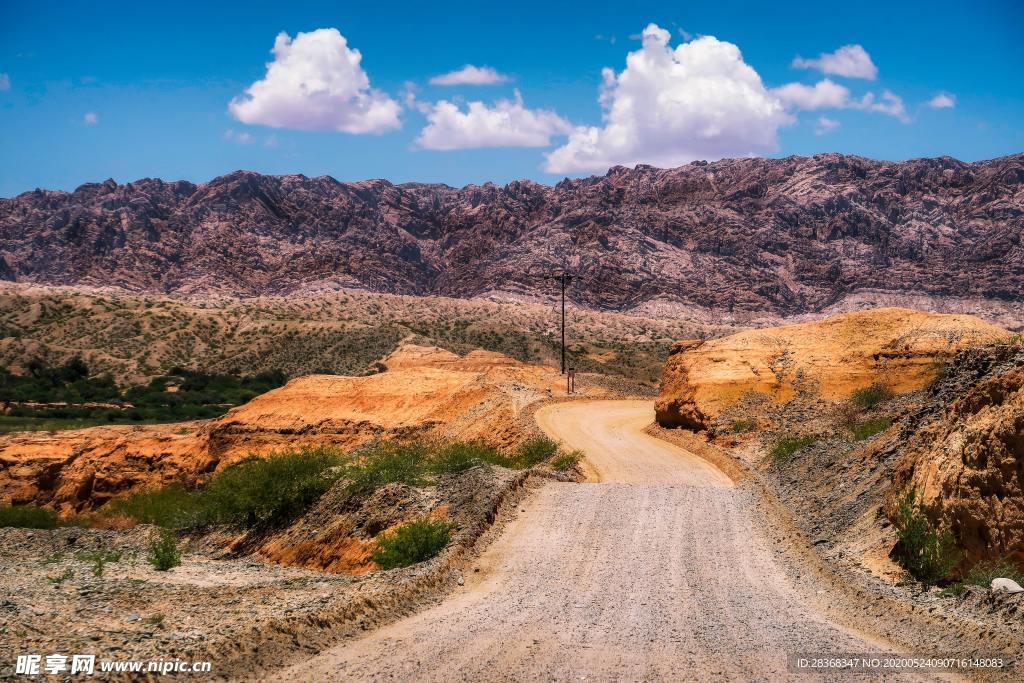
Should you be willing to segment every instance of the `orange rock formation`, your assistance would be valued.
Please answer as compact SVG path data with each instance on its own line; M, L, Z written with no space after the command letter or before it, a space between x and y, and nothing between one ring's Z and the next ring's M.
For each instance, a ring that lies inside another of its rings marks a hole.
M467 439L481 438L498 446L513 445L524 432L516 427L526 406L564 390L558 370L522 363L497 353L476 351L462 357L441 349L405 344L381 362L384 372L361 377L316 375L297 378L211 421L166 425L101 427L64 432L17 433L0 437L0 504L27 503L50 505L62 512L91 510L115 496L171 483L197 484L219 468L248 455L307 445L332 445L347 449L374 440L422 435Z
M709 427L720 412L748 392L761 392L776 402L783 403L803 391L836 402L875 382L881 382L897 393L921 388L934 374L936 360L962 347L1006 337L1010 333L972 316L935 314L901 308L886 308L844 314L816 322L746 331L716 340L677 342L666 365L656 409L658 422L664 426L703 429Z

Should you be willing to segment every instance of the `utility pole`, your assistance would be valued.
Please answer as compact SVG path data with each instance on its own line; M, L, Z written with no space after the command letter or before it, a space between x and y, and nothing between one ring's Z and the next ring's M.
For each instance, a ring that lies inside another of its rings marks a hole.
M566 371L566 301L565 296L567 284L573 280L574 275L564 272L558 275L548 276L551 279L559 280L561 285L561 373L565 375Z

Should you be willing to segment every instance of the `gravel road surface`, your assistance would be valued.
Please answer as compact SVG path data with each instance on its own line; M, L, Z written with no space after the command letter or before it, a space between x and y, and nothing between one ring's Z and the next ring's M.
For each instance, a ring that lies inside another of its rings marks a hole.
M642 433L653 417L653 404L641 401L604 401L550 405L539 412L536 420L548 434L586 453L589 484L547 482L527 498L516 516L467 573L465 585L437 606L338 646L280 672L278 680L568 680L770 680L808 678L787 669L786 653L836 654L892 651L891 647L825 619L807 596L817 592L777 562L778 552L759 529L764 522L751 511L753 503L718 470L685 450Z

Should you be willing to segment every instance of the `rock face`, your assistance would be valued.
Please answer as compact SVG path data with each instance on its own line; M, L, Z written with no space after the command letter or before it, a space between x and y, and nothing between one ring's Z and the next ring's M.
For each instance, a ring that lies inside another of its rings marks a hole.
M988 351L960 354L949 365L950 376L944 380L945 388L958 395L936 418L927 422L907 443L904 454L894 471L893 483L886 502L887 513L893 517L901 499L910 489L922 495L929 515L933 520L953 532L965 554L962 566L969 567L981 560L1000 558L1024 568L1024 350L1017 344Z
M480 438L499 446L512 444L522 435L518 421L524 407L564 388L564 380L557 369L523 363L497 353L476 350L462 357L440 348L404 344L381 362L384 372L362 377L312 375L295 379L234 409L210 425L211 450L223 457L239 457L249 451L261 452L304 445L334 445L346 449L373 440L424 435L469 440Z
M112 426L60 432L24 432L0 436L0 505L32 503L51 504L61 512L90 509L117 495L141 488L154 488L175 483L189 485L207 476L219 463L207 449L206 437L200 433L201 423L181 423L176 425Z
M962 347L1009 337L1006 331L971 316L934 314L905 309L889 308L845 314L816 322L746 331L717 340L678 342L666 364L656 408L657 421L664 426L709 429L720 412L750 392L760 393L779 404L803 392L831 402L846 399L856 391L879 381L898 393L919 389L936 374L936 361Z
M403 345L382 362L383 373L360 377L315 375L297 378L211 421L139 427L116 426L50 433L16 433L0 437L0 504L29 503L52 506L63 512L95 509L111 498L137 490L177 483L189 486L201 482L213 472L248 455L287 448L327 445L347 449L378 439L423 436L484 440L496 446L512 446L529 433L523 427L526 407L564 389L564 380L556 369L518 362L501 354L479 351L461 357L438 348Z
M397 185L381 180L345 184L328 177L268 176L239 171L204 184L146 179L124 185L109 181L81 186L72 193L38 190L0 201L0 278L51 284L116 285L135 290L245 294L281 293L317 286L349 286L385 292L469 297L496 292L531 295L553 293L553 285L543 277L565 264L580 276L570 291L575 301L597 308L618 309L668 304L742 318L756 314L789 315L846 310L891 302L956 312L984 312L1006 325L1024 326L1024 247L1024 154L968 164L947 157L892 163L834 154L805 158L724 160L669 169L615 167L602 177L562 181L555 188L525 181L458 188L413 183Z

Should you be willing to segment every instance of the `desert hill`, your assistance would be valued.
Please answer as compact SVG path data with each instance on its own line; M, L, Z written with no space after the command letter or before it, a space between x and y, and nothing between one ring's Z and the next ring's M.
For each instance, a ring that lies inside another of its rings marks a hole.
M358 375L408 338L421 345L442 347L462 355L480 347L535 364L557 364L559 348L558 311L550 305L381 294L356 291L307 293L303 295L244 298L203 295L167 295L129 292L116 288L53 287L0 282L0 364L19 372L36 357L57 365L79 355L95 373L110 373L123 383L136 383L175 365L212 372L282 370L289 376L316 374ZM674 339L723 334L735 328L691 320L594 311L571 306L568 311L570 355L577 370L623 376L654 386Z
M329 177L265 176L241 170L202 184L145 179L121 185L112 181L86 184L69 193L39 189L0 201L0 279L47 284L117 286L137 291L261 295L322 288L353 287L372 291L462 298L486 295L551 297L555 287L545 276L566 264L580 276L570 292L574 301L599 309L661 308L739 319L841 311L882 304L981 314L1008 327L1024 326L1024 256L1019 237L1024 226L1024 154L967 164L948 157L890 162L833 154L819 156L698 162L674 169L614 167L605 176L563 181L552 187L527 181L458 188L417 183L395 185L382 179L344 184Z
M848 398L856 391L880 382L896 393L918 390L937 374L937 362L959 349L1009 337L1008 332L975 317L959 315L943 315L905 309L887 308L839 315L822 321L748 331L709 341L686 341L678 343L667 361L656 408L658 422L665 426L683 426L699 429L710 427L721 412L749 393L761 394L777 404L787 401L801 393L832 402Z
M31 503L50 505L64 512L89 510L120 494L174 483L192 485L201 482L213 472L248 455L304 446L331 445L347 449L379 439L421 436L484 440L496 446L512 446L524 437L527 408L564 390L564 379L556 369L522 363L500 354L480 351L461 357L444 350L404 344L382 361L383 372L360 377L315 375L297 378L211 421L145 426L115 426L46 433L17 433L0 437L0 504ZM605 389L580 386L585 395L603 396Z

